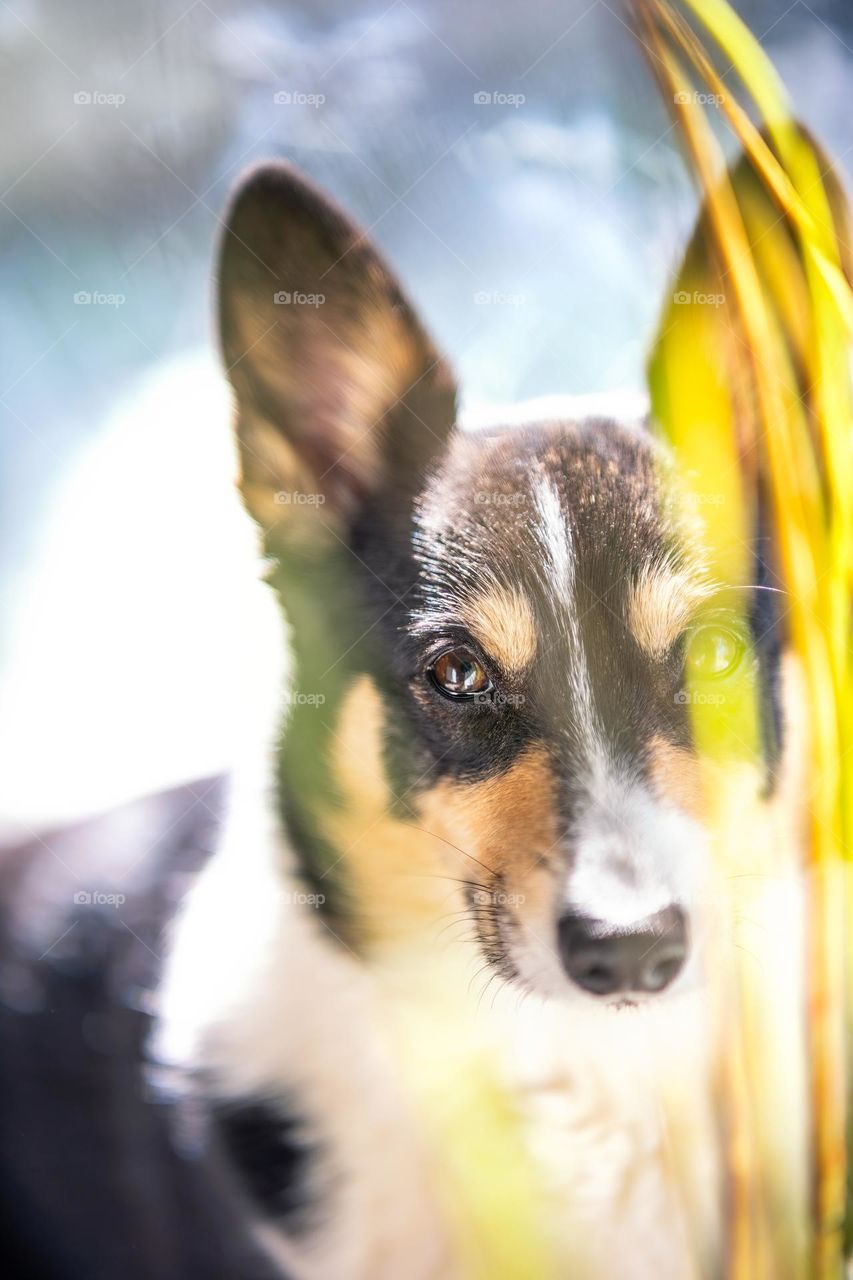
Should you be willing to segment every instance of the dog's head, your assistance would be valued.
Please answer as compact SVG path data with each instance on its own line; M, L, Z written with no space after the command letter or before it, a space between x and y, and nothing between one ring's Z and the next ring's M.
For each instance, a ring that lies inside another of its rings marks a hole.
M235 392L244 499L263 534L292 631L294 660L289 723L278 758L282 815L305 871L327 905L329 926L355 948L396 927L403 932L458 890L460 917L494 968L542 991L630 997L670 987L687 966L708 860L689 702L699 692L723 698L732 679L755 679L772 705L780 645L772 593L713 581L668 495L665 460L644 427L610 420L558 421L467 434L457 430L455 383L379 254L343 214L292 169L278 165L253 172L237 193L223 241L219 287L224 361ZM771 709L764 721L768 739L777 720Z

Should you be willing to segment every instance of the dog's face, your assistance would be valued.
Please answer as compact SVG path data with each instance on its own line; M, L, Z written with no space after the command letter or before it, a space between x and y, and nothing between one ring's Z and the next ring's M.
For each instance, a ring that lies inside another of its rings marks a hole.
M772 736L780 635L766 584L711 582L697 547L674 512L658 447L641 427L596 419L463 434L456 429L454 383L382 261L349 221L292 171L282 167L256 171L238 192L224 241L219 285L224 358L236 395L244 498L262 528L292 632L295 676L278 778L283 817L306 873L327 903L329 926L356 949L437 918L453 891L476 944L497 972L541 991L635 1000L674 986L688 967L707 875L707 845L690 714L696 691L721 699L734 682L761 688L768 737Z

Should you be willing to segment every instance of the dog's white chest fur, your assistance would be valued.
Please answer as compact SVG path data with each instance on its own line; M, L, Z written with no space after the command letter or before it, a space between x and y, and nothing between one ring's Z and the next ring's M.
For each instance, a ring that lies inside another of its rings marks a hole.
M320 1210L318 1230L296 1243L259 1221L259 1232L270 1249L299 1279L316 1280L454 1280L458 1239L445 1199L451 1186L442 1169L442 1153L409 1086L401 1031L429 992L416 975L384 966L372 971L341 945L282 872L287 860L257 787L237 792L224 843L192 892L177 927L164 992L156 1052L168 1062L212 1071L223 1097L281 1097L307 1117L320 1152L311 1175ZM714 1144L699 1142L707 1118L693 1109L696 1144L683 1129L684 1097L706 1098L700 1012L684 999L647 1011L613 1011L527 997L509 988L479 999L481 988L472 982L467 1035L482 1036L496 1074L508 1090L540 1189L548 1251L556 1257L557 1275L685 1279L695 1266L695 1244L685 1223L702 1221L702 1234L712 1229L714 1170L681 1160L685 1145L710 1150ZM672 1132L670 1107L681 1101L682 1129Z

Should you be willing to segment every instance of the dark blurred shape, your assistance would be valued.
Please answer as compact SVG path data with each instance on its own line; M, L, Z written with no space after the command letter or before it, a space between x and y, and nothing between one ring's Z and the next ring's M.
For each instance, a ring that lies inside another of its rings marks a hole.
M0 1253L19 1280L230 1280L269 1280L276 1274L250 1241L242 1196L211 1143L181 1143L175 1110L157 1097L146 1075L145 1048L162 957L164 931L184 884L205 860L220 819L225 786L215 778L135 802L105 816L45 835L0 854L0 892L4 906L0 967Z

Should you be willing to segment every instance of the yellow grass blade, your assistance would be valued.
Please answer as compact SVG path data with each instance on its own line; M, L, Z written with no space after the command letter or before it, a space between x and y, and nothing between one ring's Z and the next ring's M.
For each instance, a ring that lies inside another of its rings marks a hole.
M851 585L853 581L853 468L849 358L853 301L843 270L847 214L838 184L822 170L818 153L793 120L775 71L746 28L723 0L684 0L694 16L716 40L755 102L769 145L726 88L691 26L664 0L637 1L655 74L678 119L690 163L700 183L707 211L688 261L689 306L666 313L650 373L655 413L702 493L712 492L720 474L737 502L738 486L731 478L735 453L742 481L735 523L739 537L754 512L756 475L763 476L770 492L784 580L789 593L792 642L805 676L814 761L805 794L810 802L810 831L802 855L810 870L808 1064L811 1068L814 1153L814 1251L792 1274L840 1275L845 1198L846 1048L849 1015L845 1007L845 857L850 857L851 773ZM771 1064L745 1006L741 973L740 1028L730 1048L725 1104L734 1121L732 1226L728 1274L752 1277L781 1274L779 1253L769 1270L767 1242L779 1233L778 1222L756 1220L754 1179L768 1183L771 1171L755 1163L761 1127L788 1123L788 1116L763 1115L757 1098ZM752 163L733 179L723 178L721 153L687 74L687 66L714 94ZM732 531L721 519L702 521L712 557L731 560ZM699 315L696 300L722 289L727 299L713 315ZM706 738L720 731L704 710L699 711ZM744 1052L753 1087L742 1082ZM725 803L716 820L725 829ZM766 999L785 999L770 987Z

